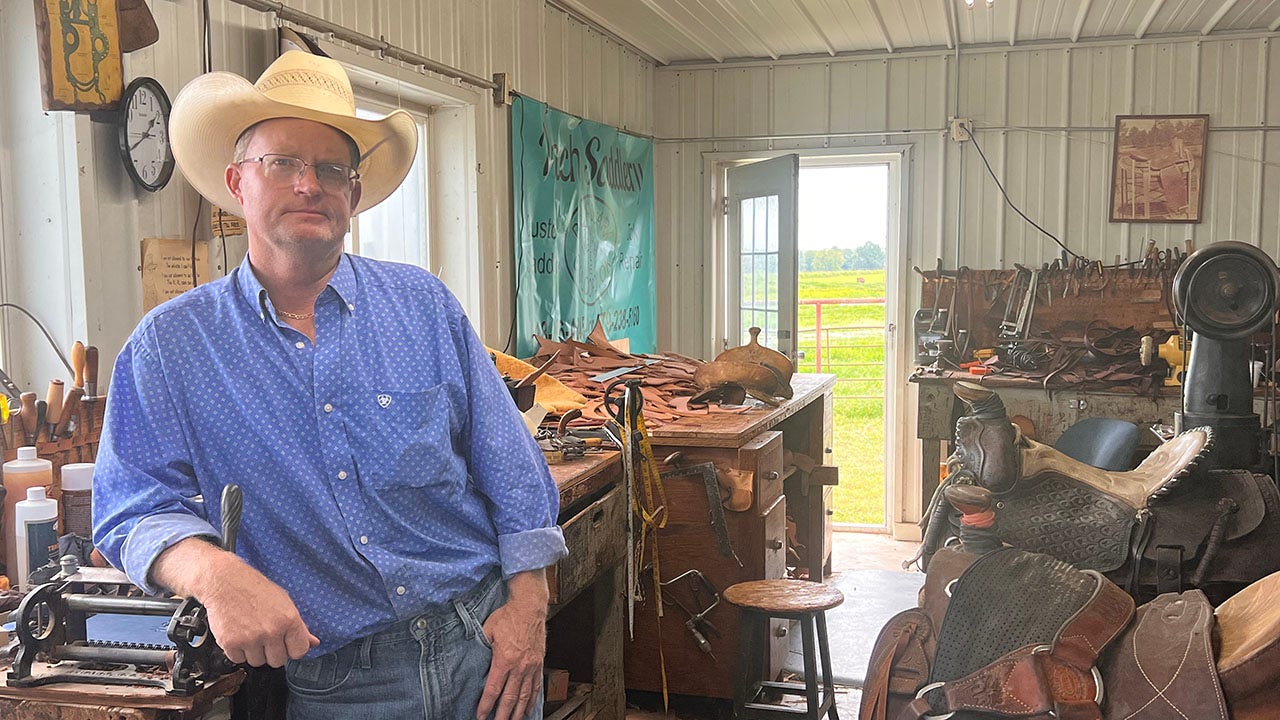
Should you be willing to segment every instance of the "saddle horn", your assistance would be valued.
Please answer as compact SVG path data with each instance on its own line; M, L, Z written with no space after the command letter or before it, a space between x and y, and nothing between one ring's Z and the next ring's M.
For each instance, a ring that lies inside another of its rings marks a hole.
M988 388L966 381L958 381L954 384L953 393L969 407L970 415L983 419L1004 419L1008 417L1007 409L998 394Z

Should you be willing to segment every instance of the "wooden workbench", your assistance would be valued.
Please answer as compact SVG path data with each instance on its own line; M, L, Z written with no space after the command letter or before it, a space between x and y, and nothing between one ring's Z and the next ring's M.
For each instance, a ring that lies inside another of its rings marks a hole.
M808 567L813 580L820 580L829 564L830 528L828 509L837 469L821 465L809 474L783 464L784 450L804 454L821 464L830 454L835 376L805 374L792 377L793 398L776 407L763 407L736 414L720 413L682 418L653 429L649 436L662 472L709 463L752 474L752 505L743 512L724 511L727 532L741 565L720 554L701 477L693 474L672 476L665 480L667 525L656 532L662 579L667 582L691 570L699 570L719 592L741 581L785 577L787 570L787 508L806 549L800 564ZM688 615L676 605L666 605L660 631L649 578L644 601L636 604L634 638L626 642L625 669L628 689L662 691L659 651L667 669L667 686L670 693L726 698L733 697L733 683L741 653L738 609L723 601L706 615L719 632L709 638L711 656L700 650L685 625ZM769 654L763 666L775 677L786 659L788 622L780 619L769 626L769 641L758 644ZM710 598L693 594L693 583L689 579L663 590L664 596L704 610ZM662 461L678 451L681 458L670 465ZM642 564L653 561L647 552Z
M623 676L623 593L625 589L626 497L619 452L613 451L594 453L549 467L560 492L561 508L559 519L571 555L548 570L548 583L551 594L548 623L547 667L569 670L574 689L570 701L559 708L548 708L547 719L596 717L612 720L622 720L626 709Z
M653 442L666 446L737 448L765 431L772 429L796 415L802 415L824 409L813 404L832 396L836 378L835 374L795 374L791 381L793 397L775 408L765 406L742 413L712 413L701 416L687 416L654 428L652 432ZM796 452L804 452L819 461L830 444L820 437L795 438L805 449L793 448ZM816 424L809 418L811 429L819 429L823 419L819 417ZM828 401L825 405L825 413L829 416L832 410Z
M26 688L9 687L5 681L8 671L7 665L0 674L0 718L22 720L195 720L204 717L216 701L235 692L245 675L239 671L225 676L190 696L169 696L161 688L75 683L68 683Z

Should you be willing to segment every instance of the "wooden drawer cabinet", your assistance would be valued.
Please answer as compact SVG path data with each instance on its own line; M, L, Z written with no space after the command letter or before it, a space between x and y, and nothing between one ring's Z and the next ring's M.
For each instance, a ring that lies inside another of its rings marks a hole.
M782 460L786 450L806 455L815 462L830 462L832 406L835 375L796 374L792 379L794 397L777 407L686 417L651 429L651 442L663 472L674 468L661 462L673 452L682 452L679 463L686 466L709 461L720 467L750 474L753 496L749 508L742 512L725 511L728 533L741 564L721 555L710 523L707 496L700 477L672 477L667 484L668 525L657 533L662 579L670 580L693 568L702 572L719 591L743 581L785 577L786 571L786 529L788 512L818 518L824 516L830 488L788 479ZM739 610L723 601L705 616L718 630L708 638L715 658L701 652L687 628L688 615L675 603L677 599L695 613L706 608L709 600L704 591L699 598L692 595L693 584L684 581L664 588L664 616L661 623L662 652L668 672L668 688L671 693L731 698L741 650ZM635 605L633 638L625 641L624 670L628 689L661 691L657 618L651 576L640 583L646 600ZM786 660L788 621L776 620L768 630L767 642L759 643L768 675L776 676ZM815 559L828 557L829 538L824 539L828 517L808 525L817 530L807 542Z
M550 603L554 605L571 598L591 583L601 571L614 565L625 556L626 548L626 489L619 486L614 488L561 525L569 553L567 557L548 569L547 576Z
M662 579L669 580L696 568L721 592L737 582L786 576L786 499L782 494L782 435L768 430L736 448L654 448L659 459L678 449L683 451L682 466L714 461L718 466L752 473L753 497L750 509L738 513L724 509L726 529L741 566L731 557L721 556L711 523L707 495L701 475L681 475L664 480L668 510L666 527L656 533ZM705 609L712 599L691 578L663 589L665 604L660 633L670 693L731 698L740 655L740 611L723 600L706 617L719 632L708 637L714 659L701 651L686 626L689 617L676 601L695 612ZM627 641L624 665L628 688L653 691L662 691L657 639L659 635L650 571L641 578L646 600L635 605L635 639ZM788 645L785 619L770 626L767 665L775 675L785 661ZM647 553L641 565L649 565L652 556Z

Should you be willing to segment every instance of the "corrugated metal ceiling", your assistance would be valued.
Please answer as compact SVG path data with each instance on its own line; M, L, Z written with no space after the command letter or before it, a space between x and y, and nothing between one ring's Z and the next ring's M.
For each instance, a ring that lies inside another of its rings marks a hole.
M966 0L552 0L597 23L663 64L682 62L718 62L742 58L778 58L790 56L929 47L954 47L957 32L962 45L974 44L1067 41L1104 37L1136 37L1280 30L1280 0L975 0L971 8ZM956 27L953 31L948 14L954 13Z

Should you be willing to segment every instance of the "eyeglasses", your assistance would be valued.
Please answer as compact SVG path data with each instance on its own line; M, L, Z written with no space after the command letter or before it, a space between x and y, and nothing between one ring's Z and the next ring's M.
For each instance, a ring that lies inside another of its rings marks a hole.
M302 177L308 167L314 168L317 181L324 190L335 193L346 193L352 191L353 183L361 177L352 167L338 163L309 163L297 157L278 154L265 154L259 157L243 159L236 164L253 162L261 164L264 176L269 180L279 185L292 184Z

